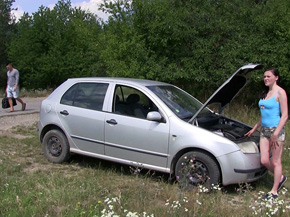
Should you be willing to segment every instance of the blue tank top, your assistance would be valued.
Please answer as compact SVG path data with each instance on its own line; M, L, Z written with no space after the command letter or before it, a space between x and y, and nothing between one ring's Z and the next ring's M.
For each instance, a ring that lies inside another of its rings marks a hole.
M276 101L276 96L280 89L275 93L275 95L269 99L265 100L264 99L260 99L258 104L260 109L261 115L261 125L264 127L277 127L280 121L281 116L280 113L280 103Z

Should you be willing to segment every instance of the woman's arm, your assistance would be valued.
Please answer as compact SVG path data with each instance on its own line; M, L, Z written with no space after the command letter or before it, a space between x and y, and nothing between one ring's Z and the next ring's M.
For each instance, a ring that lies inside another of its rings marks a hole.
M278 102L280 103L281 117L280 121L274 133L274 135L276 135L278 136L280 132L285 125L288 119L288 104L287 95L284 89L281 89L278 93Z
M245 136L251 136L261 125L261 117L251 130L244 135Z

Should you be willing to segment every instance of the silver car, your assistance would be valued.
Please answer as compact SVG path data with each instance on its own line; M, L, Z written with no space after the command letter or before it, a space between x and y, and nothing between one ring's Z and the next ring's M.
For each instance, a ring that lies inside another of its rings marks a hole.
M38 127L40 139L44 154L49 161L59 163L67 161L72 153L89 156L133 166L172 174L184 187L194 187L201 184L209 186L219 183L225 185L255 181L262 177L267 171L260 163L259 140L259 132L254 133L251 137L243 137L252 128L245 124L221 115L224 108L243 87L248 83L251 71L262 68L260 64L249 64L238 69L204 104L178 87L166 83L147 80L120 78L80 78L68 79L55 90L42 102ZM212 103L218 103L220 113L214 112L207 107Z

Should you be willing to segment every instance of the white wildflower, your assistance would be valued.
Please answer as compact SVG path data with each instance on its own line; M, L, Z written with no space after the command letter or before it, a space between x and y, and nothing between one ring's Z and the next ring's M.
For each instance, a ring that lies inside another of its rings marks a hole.
M200 203L199 200L196 200L196 202L198 205L202 205L201 201Z

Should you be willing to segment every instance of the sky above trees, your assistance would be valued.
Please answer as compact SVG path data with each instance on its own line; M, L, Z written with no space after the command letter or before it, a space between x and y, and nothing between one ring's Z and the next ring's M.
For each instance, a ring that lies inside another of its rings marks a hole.
M48 7L52 9L58 1L59 0L24 0L15 0L15 1L12 6L12 9L16 9L11 11L16 17L17 20L21 19L20 18L24 13L25 12L30 14L30 15L38 10L41 5ZM79 7L85 11L89 10L91 12L96 14L103 19L107 19L108 15L99 10L99 7L102 2L102 0L71 0L71 5L74 7Z

